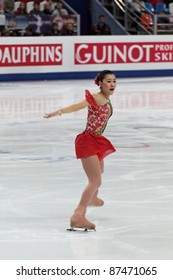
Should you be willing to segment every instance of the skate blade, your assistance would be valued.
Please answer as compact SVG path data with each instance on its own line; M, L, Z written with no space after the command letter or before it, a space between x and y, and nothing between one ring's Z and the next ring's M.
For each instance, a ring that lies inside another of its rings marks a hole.
M67 231L76 232L76 231L79 232L85 232L96 231L96 229L95 228L91 229L83 228L71 228L67 229Z

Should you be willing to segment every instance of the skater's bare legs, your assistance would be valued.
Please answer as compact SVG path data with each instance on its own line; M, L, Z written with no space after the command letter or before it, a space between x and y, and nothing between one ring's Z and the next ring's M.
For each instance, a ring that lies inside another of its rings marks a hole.
M98 189L101 184L101 167L100 162L97 156L95 155L90 157L82 159L82 164L85 172L88 178L88 184L85 189L83 193L80 201L79 204L81 206L87 207L92 198Z
M89 206L103 206L104 202L102 199L98 198L99 189L97 189L97 190L94 194L92 198L89 203ZM102 160L100 161L100 165L101 173L105 172L104 171L104 161Z
M104 173L104 160L100 160L99 162L100 164L101 173Z
M101 167L100 162L97 156L95 155L93 156L89 156L91 157L81 159L84 170L88 178L88 184L84 190L81 197L80 201L72 217L71 218L71 226L74 227L91 228L95 228L95 225L87 220L86 219L85 217L86 209L89 204L89 203L101 184Z

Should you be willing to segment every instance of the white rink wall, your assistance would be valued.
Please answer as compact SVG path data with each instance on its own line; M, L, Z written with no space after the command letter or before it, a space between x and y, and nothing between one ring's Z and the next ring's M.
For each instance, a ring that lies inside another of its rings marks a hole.
M96 73L104 69L109 69L115 71L119 77L134 77L157 76L173 76L173 36L161 36L87 36L59 37L43 37L1 38L0 45L0 81L25 80L65 79L91 78Z

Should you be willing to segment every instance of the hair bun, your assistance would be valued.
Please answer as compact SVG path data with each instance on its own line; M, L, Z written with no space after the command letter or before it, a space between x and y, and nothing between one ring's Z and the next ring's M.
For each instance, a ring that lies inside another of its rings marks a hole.
M98 74L97 75L94 80L94 81L97 86L99 86L99 77L100 73Z

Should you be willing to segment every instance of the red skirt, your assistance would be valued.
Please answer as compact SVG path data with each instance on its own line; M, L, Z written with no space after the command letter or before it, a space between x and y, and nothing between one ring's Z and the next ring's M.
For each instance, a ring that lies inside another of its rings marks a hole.
M105 137L101 135L98 135L90 133L86 131L85 131L76 136L75 143L75 147L76 155L77 159L84 158L94 155L97 155L99 159L100 160L104 159L107 156L112 153L116 151L116 150L109 140Z

